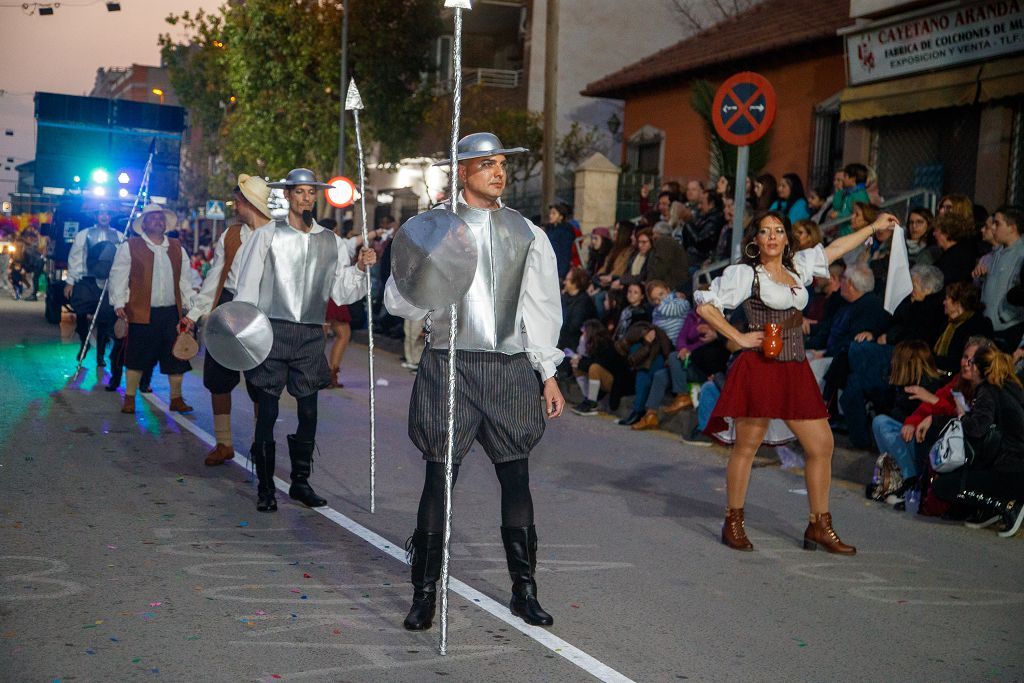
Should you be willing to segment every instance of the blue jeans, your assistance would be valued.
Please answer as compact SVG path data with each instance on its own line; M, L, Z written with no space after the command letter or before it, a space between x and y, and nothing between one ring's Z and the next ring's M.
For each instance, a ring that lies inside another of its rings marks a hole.
M870 448L871 444L868 435L868 418L865 406L865 402L870 393L887 387L893 348L888 345L882 345L872 342L855 342L850 345L848 353L850 372L847 382L839 399L839 403L845 418L850 438L854 446L861 448Z
M721 393L714 381L709 380L701 386L699 394L699 404L697 408L697 431L703 431L707 426Z
M663 357L659 356L652 361L650 368L637 370L636 374L635 389L635 395L633 407L634 411L643 412L648 402L648 398L651 392L655 374L664 370L665 360Z
M878 415L873 419L872 430L879 450L889 454L899 467L904 479L914 477L918 475L913 441L909 442L904 441L901 435L902 423L886 415Z
M662 404L670 385L673 394L680 394L688 391L688 375L687 370L676 354L672 353L667 359L667 368L663 368L654 373L650 390L646 405L647 410L657 410Z

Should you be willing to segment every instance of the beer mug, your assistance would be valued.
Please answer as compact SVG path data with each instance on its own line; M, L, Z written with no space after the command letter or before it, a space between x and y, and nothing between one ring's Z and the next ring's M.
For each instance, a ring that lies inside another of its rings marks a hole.
M764 326L764 337L762 343L762 353L767 358L778 358L782 352L783 348L782 328L780 324L776 323L766 323Z

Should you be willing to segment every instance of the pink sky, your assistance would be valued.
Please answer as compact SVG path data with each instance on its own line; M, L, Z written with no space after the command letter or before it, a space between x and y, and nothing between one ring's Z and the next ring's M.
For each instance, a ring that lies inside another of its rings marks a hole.
M0 135L0 199L14 190L14 166L34 157L34 125L32 95L37 91L85 95L92 89L97 68L159 63L158 35L173 29L163 20L166 16L200 8L215 10L223 2L207 0L120 0L121 12L106 11L105 0L62 0L52 16L27 15L22 9L17 0L1 0L0 23L3 35L0 51L0 96L0 132L13 131L14 136Z

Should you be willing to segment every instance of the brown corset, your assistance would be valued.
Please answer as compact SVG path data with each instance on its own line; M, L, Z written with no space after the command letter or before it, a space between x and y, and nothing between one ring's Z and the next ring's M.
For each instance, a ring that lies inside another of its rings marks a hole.
M795 308L783 310L776 310L767 306L761 298L759 276L755 267L750 297L742 304L747 319L748 331L754 331L763 330L767 323L777 323L782 329L782 340L783 344L782 353L775 359L781 361L800 361L805 359L805 353L802 327L803 319L801 311ZM752 349L759 352L761 349Z

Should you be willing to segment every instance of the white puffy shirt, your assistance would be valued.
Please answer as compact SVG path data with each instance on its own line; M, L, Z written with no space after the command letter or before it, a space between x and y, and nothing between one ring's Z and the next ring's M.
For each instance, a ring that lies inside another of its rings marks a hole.
M155 244L143 233L141 236L147 246L154 254L154 262L150 306L156 307L176 306L175 285L180 289L182 307L187 309L191 304L193 289L189 256L185 250L181 248L182 266L178 284L173 283L173 268L168 254L169 240L165 235L161 244ZM129 298L129 277L131 265L131 254L127 239L118 246L109 277L109 297L111 305L115 308L125 307Z
M224 239L227 231L225 230L218 239L215 245L214 258L200 290L193 298L193 305L186 316L195 322L211 311L215 302L213 301L225 261L225 244ZM254 229L242 223L240 233L241 245L236 253L235 257L224 284L224 288L233 294L236 289L237 276L244 246L253 233Z
M822 246L818 245L812 248L799 251L794 254L793 261L796 272L787 271L798 284L797 288L778 284L769 277L762 266L758 266L761 299L768 307L777 310L804 309L809 301L806 287L811 285L815 277L829 277L828 259ZM724 272L711 283L709 291L695 291L693 297L696 304L710 304L722 311L736 309L750 297L755 271L747 264L728 266Z

